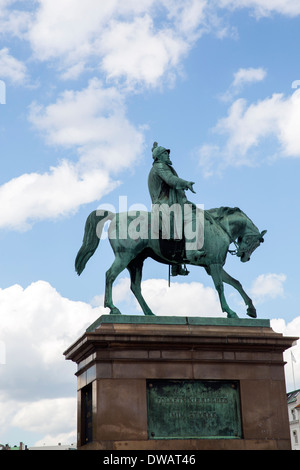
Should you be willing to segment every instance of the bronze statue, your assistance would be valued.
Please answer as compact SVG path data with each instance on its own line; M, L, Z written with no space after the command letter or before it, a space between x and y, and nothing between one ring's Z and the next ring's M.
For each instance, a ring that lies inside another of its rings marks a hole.
M195 216L198 209L186 198L185 189L195 193L193 188L194 182L189 181L179 178L174 168L170 159L170 150L163 147L154 142L152 150L153 161L153 165L148 177L148 186L153 206L152 211L152 215L156 211L160 211L161 223L165 220L170 226L170 236L166 238L159 236L160 241L161 251L171 252L171 240L173 240L173 257L175 260L178 250L180 258L184 258L185 243L185 228L196 220ZM179 264L172 263L172 276L187 275L188 271ZM198 250L198 257L205 256L205 252L199 249ZM194 210L184 211L185 207L189 207L192 206ZM170 208L174 209L170 214ZM203 241L198 247L202 247ZM163 241L167 239L167 243Z
M112 286L116 278L127 267L131 280L131 289L138 301L145 315L154 315L142 296L141 289L142 269L145 258L150 257L156 261L174 267L173 275L186 273L181 266L187 264L203 267L212 278L220 300L222 311L226 312L228 318L236 318L237 314L229 307L224 295L224 282L234 287L241 295L247 307L247 315L256 319L256 311L251 299L245 292L240 282L232 277L223 269L228 252L237 256L243 262L249 261L252 253L264 240L265 229L261 233L248 216L238 208L221 207L203 212L187 200L185 190L189 189L193 192L193 183L179 178L169 159L169 150L154 144L153 151L153 166L148 178L149 190L154 208L151 212L127 213L114 213L110 211L94 211L88 216L85 227L83 242L75 261L75 269L80 276L88 260L94 253L99 243L104 225L107 220L111 221L108 233L108 237L116 258L106 273L106 280L104 306L110 308L111 315L121 313L112 300ZM197 231L192 233L195 237L192 243L187 242L187 233L186 226L196 220L200 220ZM168 230L164 231L166 215L167 211L167 221L170 225ZM236 251L229 250L231 243L235 243ZM173 219L169 210L170 206L174 206Z

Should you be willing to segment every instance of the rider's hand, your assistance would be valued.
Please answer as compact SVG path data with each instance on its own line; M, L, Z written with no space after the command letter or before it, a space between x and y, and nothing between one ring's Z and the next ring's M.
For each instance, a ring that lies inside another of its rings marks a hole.
M193 185L196 183L192 182L188 182L187 186L187 190L188 188L191 192L196 193L193 188Z

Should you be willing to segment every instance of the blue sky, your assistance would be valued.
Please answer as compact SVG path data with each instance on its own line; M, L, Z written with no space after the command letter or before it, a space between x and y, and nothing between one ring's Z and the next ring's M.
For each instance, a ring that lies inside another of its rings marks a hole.
M74 259L81 244L86 217L101 203L110 203L118 210L120 195L127 198L128 206L139 203L151 209L146 179L152 163L151 149L154 141L170 149L174 167L182 178L194 181L196 194L189 194L190 199L208 209L223 206L240 207L261 230L268 229L264 242L246 265L228 255L226 270L240 281L255 303L259 318L270 319L275 330L290 336L300 336L298 252L299 232L300 85L299 49L300 3L295 0L182 0L100 1L58 0L20 1L0 0L0 78L7 91L0 96L0 235L1 257L0 282L0 376L0 443L68 443L76 441L76 400L75 365L64 360L63 351L82 334L86 327L106 311L103 307L104 277L114 255L104 239L79 278L74 271ZM177 278L167 287L167 268L148 259L144 269L143 293L151 308L159 315L223 316L211 280L203 270L193 267L188 278ZM141 314L129 290L128 277L125 271L115 283L114 301L125 314ZM300 347L294 346L294 384L290 351L285 354L287 389L300 388ZM245 308L236 292L226 287L227 301L242 319L246 317Z

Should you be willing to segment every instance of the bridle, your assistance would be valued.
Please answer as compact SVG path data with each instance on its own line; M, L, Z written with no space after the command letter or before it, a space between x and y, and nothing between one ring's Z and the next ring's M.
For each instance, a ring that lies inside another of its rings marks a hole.
M230 245L232 243L235 245L236 249L234 250L226 250L232 255L237 255L239 248L239 246L237 242L231 236L227 230L219 220L218 223L222 229L226 234L228 237L230 241Z
M235 239L233 239L224 226L219 222L219 224L230 240L231 241L229 242L234 244L236 249L234 250L226 250L232 255L236 255L237 257L240 249L240 247L238 243L237 243ZM254 239L253 241L247 249L247 251L251 251L252 246L258 241L257 239L257 235L252 233L245 233L242 238L247 237L256 237L255 241ZM261 236L261 241L262 243L263 239Z

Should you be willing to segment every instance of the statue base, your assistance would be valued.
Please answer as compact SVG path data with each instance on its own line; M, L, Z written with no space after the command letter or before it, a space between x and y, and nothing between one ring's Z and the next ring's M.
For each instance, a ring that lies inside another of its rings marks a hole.
M78 450L191 450L291 450L285 385L283 352L291 346L297 338L285 337L271 329L269 320L183 317L157 317L118 315L102 315L63 355L78 364L77 378L78 402Z

